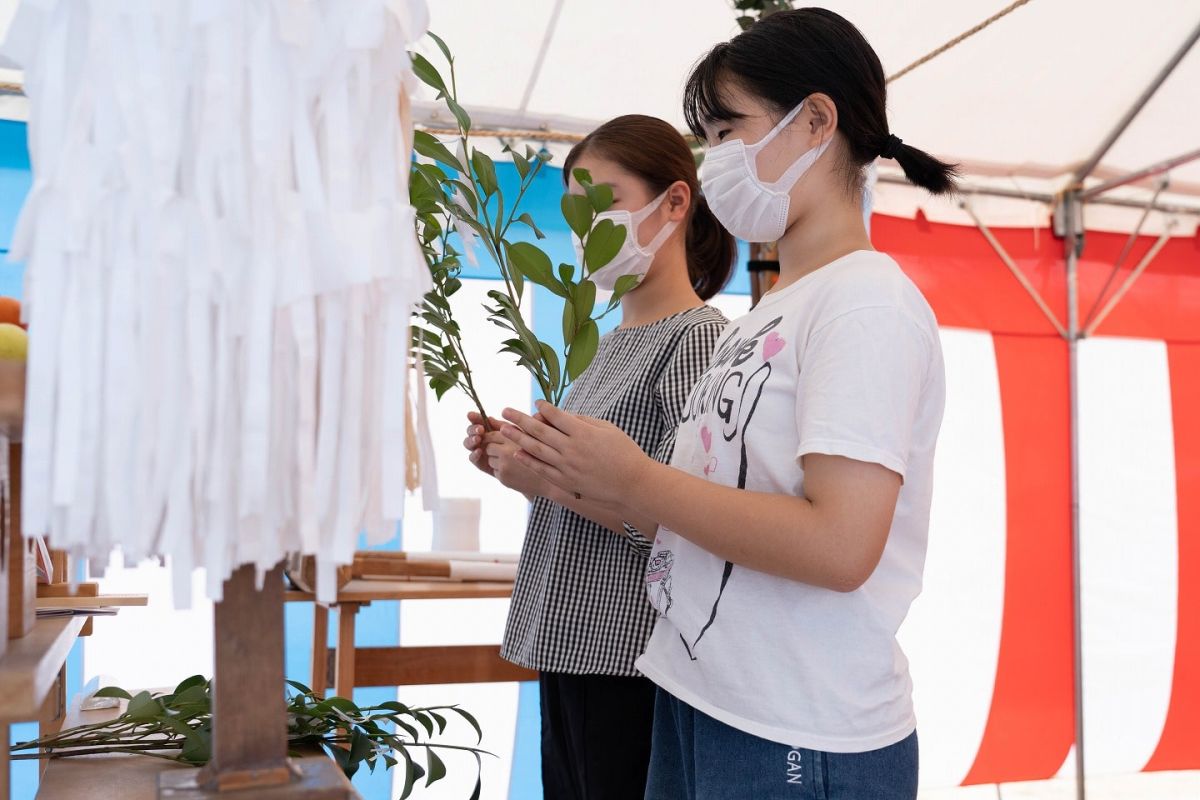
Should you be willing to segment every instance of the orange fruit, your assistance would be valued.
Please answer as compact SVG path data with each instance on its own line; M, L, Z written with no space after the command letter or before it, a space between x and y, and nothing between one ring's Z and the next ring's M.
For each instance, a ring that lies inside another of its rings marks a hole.
M7 323L18 325L23 328L27 327L21 321L21 302L15 298L9 297L0 297L0 323Z

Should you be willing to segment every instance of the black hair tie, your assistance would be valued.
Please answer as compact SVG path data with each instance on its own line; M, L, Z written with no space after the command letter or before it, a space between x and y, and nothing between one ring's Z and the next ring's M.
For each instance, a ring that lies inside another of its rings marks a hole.
M887 159L895 159L899 153L904 141L893 134L889 134L880 152L880 157Z

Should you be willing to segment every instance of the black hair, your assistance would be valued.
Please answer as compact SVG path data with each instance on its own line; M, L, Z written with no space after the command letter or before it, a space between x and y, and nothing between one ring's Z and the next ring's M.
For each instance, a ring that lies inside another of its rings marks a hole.
M729 81L761 99L781 115L794 108L809 95L822 92L830 97L838 109L838 128L845 138L850 168L861 184L862 167L881 157L896 159L908 180L936 195L955 192L957 168L903 142L889 131L886 113L886 82L882 66L873 48L854 25L834 12L819 8L803 8L770 14L729 41L715 45L696 65L687 81L684 94L684 115L688 125L698 137L704 138L704 123L734 119L743 116L729 107L721 88Z
M618 165L644 182L652 195L660 194L677 181L685 181L691 192L691 206L686 222L685 245L689 278L696 293L704 301L719 293L730 279L737 253L736 239L722 226L708 206L701 192L694 157L682 135L668 123L655 117L633 114L614 118L594 130L572 148L564 162L563 173L564 184L568 181L575 163L587 151Z

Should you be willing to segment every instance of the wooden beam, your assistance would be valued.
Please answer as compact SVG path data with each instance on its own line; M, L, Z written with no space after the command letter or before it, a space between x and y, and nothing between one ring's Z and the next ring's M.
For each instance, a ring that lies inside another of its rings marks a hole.
M40 620L28 636L8 642L8 649L0 663L0 720L7 722L20 722L38 719L44 699L53 686L85 621L82 617L58 617Z
M21 489L22 447L20 443L10 443L9 448L9 471L8 536L9 540L8 601L8 639L14 639L29 635L36 620L36 561L33 550L33 542L23 539L21 535Z
M267 574L261 591L256 586L256 567L243 564L225 583L223 597L214 610L213 758L200 777L202 786L216 792L287 785L293 777L287 759L287 728L284 703L283 580L281 564Z
M521 667L499 658L499 645L462 645L456 646L393 647L363 647L356 650L356 668L354 685L359 687L526 681L537 680L537 672Z
M315 694L324 697L329 686L329 666L328 630L329 608L319 603L314 603L314 616L312 657L310 679L310 687Z
M335 675L335 695L352 700L353 689L356 685L356 651L355 644L356 616L361 606L356 603L343 603L338 605L339 615L339 623L337 647L337 661Z

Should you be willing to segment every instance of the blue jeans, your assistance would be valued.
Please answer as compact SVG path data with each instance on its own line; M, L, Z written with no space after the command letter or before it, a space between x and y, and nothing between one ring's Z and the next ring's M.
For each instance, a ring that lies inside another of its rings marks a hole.
M879 750L849 754L822 752L790 747L744 733L710 717L659 688L656 699L651 759L645 800L769 800L780 798L799 800L913 800L917 797L918 743L916 732L901 742Z

